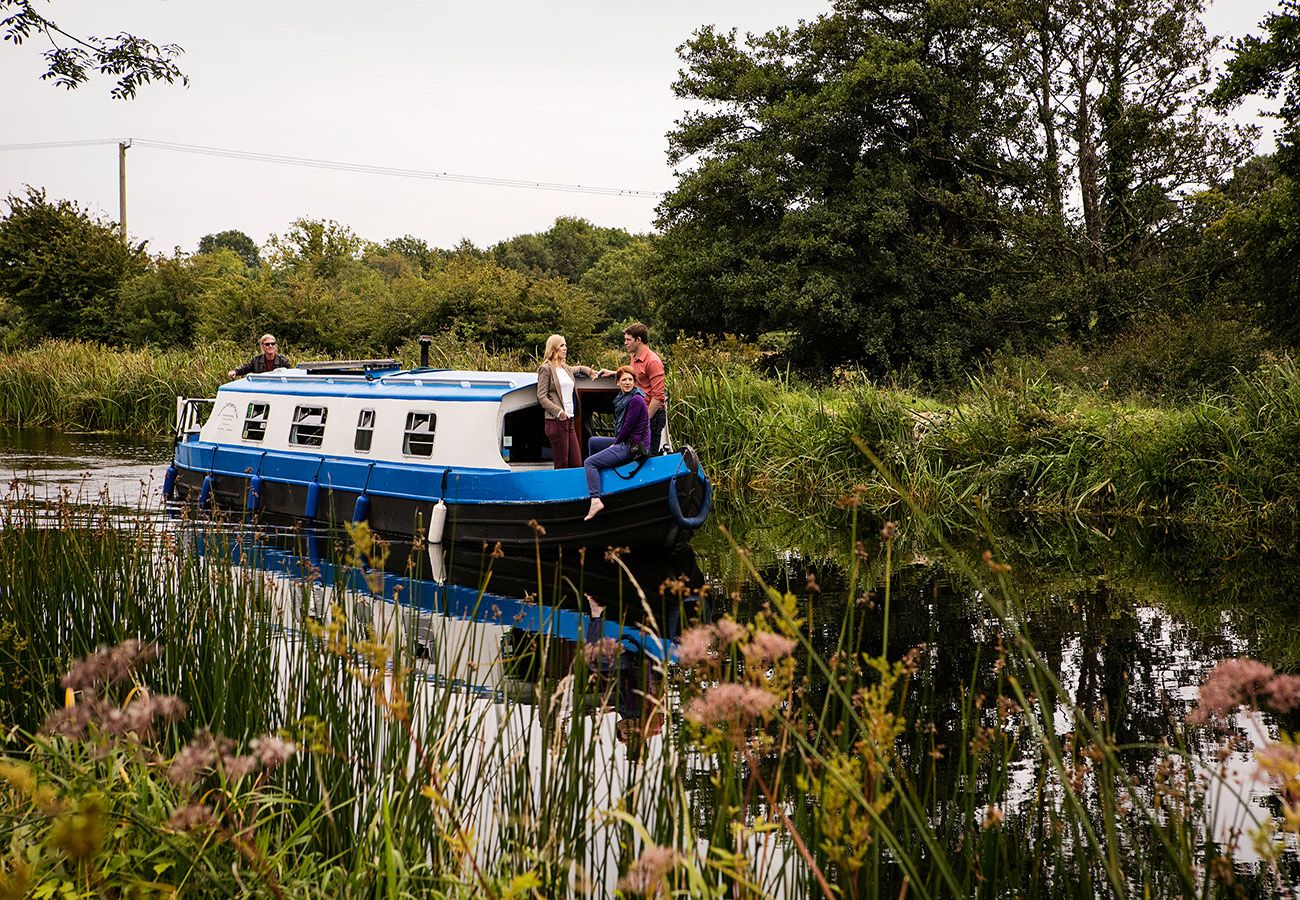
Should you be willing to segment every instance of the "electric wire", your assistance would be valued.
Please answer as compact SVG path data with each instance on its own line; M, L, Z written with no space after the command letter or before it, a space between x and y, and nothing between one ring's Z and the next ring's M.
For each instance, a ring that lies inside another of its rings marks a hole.
M662 199L663 192L517 179L491 176L481 176L326 160L303 157L136 138L119 140L58 141L0 145L0 152L127 143L132 147L142 147L177 152L282 165L366 174L442 181L454 183L646 199Z

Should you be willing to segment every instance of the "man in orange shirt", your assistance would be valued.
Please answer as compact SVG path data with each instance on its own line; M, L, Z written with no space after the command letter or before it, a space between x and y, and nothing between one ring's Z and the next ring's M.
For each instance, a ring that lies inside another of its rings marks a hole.
M648 347L648 327L638 321L624 329L624 345L630 356L630 365L636 375L636 384L647 394L650 419L651 440L649 451L653 456L660 452L660 444L666 421L665 369L659 356ZM610 375L613 371L601 369L599 376Z

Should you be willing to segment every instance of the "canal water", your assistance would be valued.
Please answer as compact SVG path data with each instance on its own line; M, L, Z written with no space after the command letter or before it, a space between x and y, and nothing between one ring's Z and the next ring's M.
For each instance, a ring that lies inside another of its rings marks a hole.
M393 573L416 571L425 589L406 587L405 602L423 608L422 629L441 634L469 619L495 618L495 633L477 641L471 667L451 675L486 698L513 689L492 655L510 651L538 630L518 627L538 592L552 588L569 597L569 618L556 626L571 641L596 637L589 614L605 605L624 610L598 621L618 638L617 619L653 620L653 631L672 638L683 625L667 604L652 608L629 599L628 579L638 579L652 597L665 577L681 576L674 597L691 599L686 615L752 620L770 599L762 585L793 595L818 650L827 658L845 649L898 658L911 647L925 647L921 674L938 748L962 739L962 713L972 694L994 689L1003 637L990 599L1014 616L1058 678L1069 705L1106 718L1131 770L1141 778L1158 764L1161 744L1187 742L1194 758L1229 773L1229 789L1208 796L1210 828L1224 842L1242 822L1271 815L1275 787L1257 771L1255 748L1298 723L1267 716L1237 717L1225 732L1185 728L1184 720L1196 703L1200 682L1220 659L1246 656L1288 673L1300 673L1300 562L1283 551L1220 534L1157 522L1005 519L945 523L941 529L906 520L886 548L879 519L830 503L817 512L800 512L808 503L722 498L706 531L696 538L692 560L631 555L611 562L594 553L545 570L527 560L490 560L472 547L452 559L418 549L415 570L403 561ZM0 472L10 491L41 500L109 504L128 514L166 515L159 493L171 446L167 441L27 429L0 431ZM299 540L277 542L263 530L258 562L279 573L320 569L319 551ZM856 632L857 647L844 647L842 623L850 616L866 624ZM496 566L490 592L483 588L484 571ZM1238 843L1239 859L1250 857L1249 840ZM567 661L541 663L562 672ZM672 654L668 643L653 653Z

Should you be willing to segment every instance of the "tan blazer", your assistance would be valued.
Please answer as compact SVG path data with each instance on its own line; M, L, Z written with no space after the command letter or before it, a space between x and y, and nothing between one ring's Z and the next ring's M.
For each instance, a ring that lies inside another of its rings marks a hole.
M560 381L555 375L553 367L547 362L539 367L537 382L537 394L539 403L544 409L546 419L558 419L563 412L563 399ZM566 363L565 368L573 378L580 374L587 378L594 377L594 370L586 366L569 366ZM575 396L575 413L577 409Z

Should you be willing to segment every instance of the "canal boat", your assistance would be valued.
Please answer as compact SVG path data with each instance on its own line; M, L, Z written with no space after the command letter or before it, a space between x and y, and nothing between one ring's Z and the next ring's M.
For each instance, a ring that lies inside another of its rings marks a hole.
M666 434L660 454L601 473L605 510L585 521L589 500L583 468L554 470L536 390L537 373L404 369L391 359L305 364L247 376L220 386L215 398L178 398L174 457L163 483L166 498L253 516L291 517L325 525L364 521L381 534L423 537L431 543L460 542L536 546L676 546L686 542L708 517L712 488L691 447L673 450ZM583 448L591 434L612 433L613 377L577 381L575 418Z

